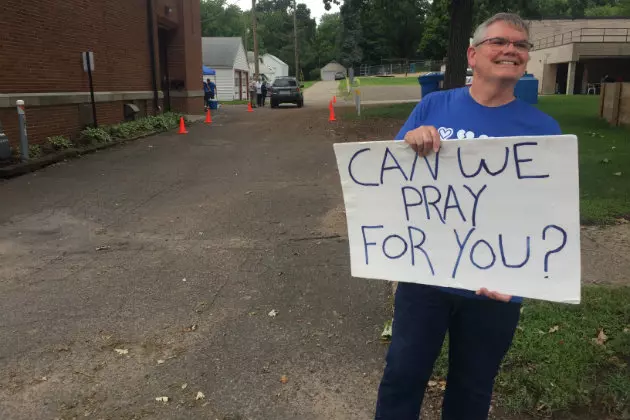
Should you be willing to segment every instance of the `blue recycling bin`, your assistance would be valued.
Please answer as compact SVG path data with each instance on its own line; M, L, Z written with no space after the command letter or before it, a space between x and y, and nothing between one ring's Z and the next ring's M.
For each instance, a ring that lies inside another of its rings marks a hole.
M521 100L530 104L538 104L538 91L539 81L531 74L526 73L517 83L514 91L514 95Z
M444 80L444 73L440 72L431 72L418 77L418 81L421 87L422 98L431 93L439 90L439 86L440 82Z

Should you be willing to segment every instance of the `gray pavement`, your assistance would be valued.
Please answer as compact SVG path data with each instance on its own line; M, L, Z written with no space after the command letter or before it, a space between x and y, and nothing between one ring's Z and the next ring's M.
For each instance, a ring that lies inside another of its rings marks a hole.
M121 419L370 419L386 348L377 339L388 315L388 283L351 278L341 192L325 113L293 108L273 110L259 109L250 114L237 106L222 108L211 127L195 124L184 137L169 132L52 166L38 172L0 183L0 312L0 420L72 418ZM194 399L200 390L206 398ZM169 402L155 401L165 395Z
M338 81L320 81L315 83L310 87L304 90L304 100L306 106L321 107L328 106L329 102L337 92Z

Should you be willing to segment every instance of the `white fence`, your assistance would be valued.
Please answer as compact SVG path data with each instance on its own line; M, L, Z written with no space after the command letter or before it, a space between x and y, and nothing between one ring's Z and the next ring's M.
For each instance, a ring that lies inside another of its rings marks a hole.
M357 70L355 67L355 75L362 76L387 76L401 74L424 72L435 71L439 71L442 64L442 60L422 60L424 61L396 62L392 62L375 65L362 64Z

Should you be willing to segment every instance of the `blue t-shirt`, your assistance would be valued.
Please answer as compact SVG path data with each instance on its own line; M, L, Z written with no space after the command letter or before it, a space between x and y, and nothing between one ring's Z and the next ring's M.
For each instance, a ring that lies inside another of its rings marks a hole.
M561 134L561 130L557 122L551 117L534 107L518 99L498 107L486 107L476 102L470 95L468 87L435 92L428 95L419 102L397 135L395 140L403 140L407 132L421 126L434 126L438 131L442 140L466 139L496 137L555 135ZM475 292L455 288L439 287L443 290L465 296L486 299L475 295ZM513 297L512 302L521 302L523 298Z

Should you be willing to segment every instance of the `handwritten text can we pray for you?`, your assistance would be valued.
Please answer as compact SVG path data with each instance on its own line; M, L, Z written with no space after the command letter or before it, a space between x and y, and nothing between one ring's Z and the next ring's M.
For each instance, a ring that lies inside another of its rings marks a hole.
M403 167L390 148L385 148L378 168L369 177L364 169L361 176L355 175L363 157L367 157L373 150L368 147L356 151L349 160L347 169L349 177L356 185L367 188L378 188L391 181L401 185L400 195L406 221L410 223L419 216L446 225L454 221L467 223L472 227L465 233L453 229L454 238L458 248L457 258L453 265L451 275L453 279L465 253L473 266L484 271L496 265L499 255L502 265L509 268L522 268L530 260L532 237L528 235L523 241L524 249L519 258L509 258L504 247L504 235L499 233L494 246L484 238L472 239L477 225L477 209L488 184L474 188L464 183L460 186L448 185L441 189L435 185L416 185L415 179L419 166L424 165L434 182L438 180L440 168L440 152L428 157L420 157L416 154L411 166ZM535 163L528 153L539 145L534 141L525 141L504 147L503 160L490 165L484 158L465 156L461 147L457 147L457 166L463 180L486 175L494 177L504 176L513 170L518 180L539 180L551 177L547 172L536 172ZM370 248L380 248L383 256L390 260L396 260L408 255L411 265L415 266L419 259L424 259L431 274L435 276L426 234L420 227L409 224L406 232L386 234L384 225L361 225L366 266L370 264ZM554 236L554 243L560 244L555 248L547 250L544 259L544 272L548 272L548 260L551 255L562 250L566 244L567 236L566 230L554 223L543 227L536 238L544 241ZM381 240L375 242L379 233Z

